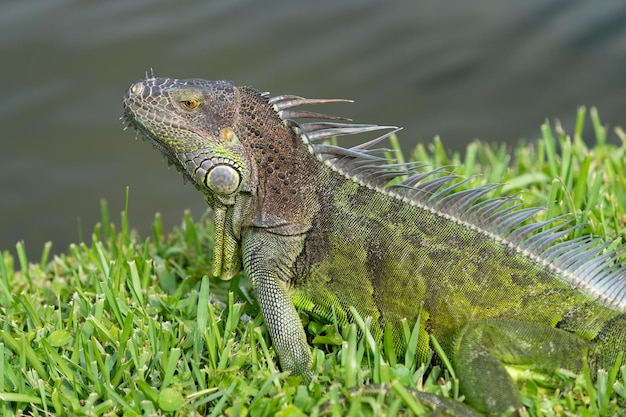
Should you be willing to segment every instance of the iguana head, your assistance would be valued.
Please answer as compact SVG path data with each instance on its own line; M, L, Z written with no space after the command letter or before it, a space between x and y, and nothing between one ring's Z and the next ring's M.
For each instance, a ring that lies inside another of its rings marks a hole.
M233 196L242 189L249 189L250 162L241 142L234 131L236 120L235 86L229 81L181 80L163 78L147 78L136 82L129 87L124 98L125 117L131 125L165 155L170 163L174 165L205 195L212 207L217 203L233 205Z

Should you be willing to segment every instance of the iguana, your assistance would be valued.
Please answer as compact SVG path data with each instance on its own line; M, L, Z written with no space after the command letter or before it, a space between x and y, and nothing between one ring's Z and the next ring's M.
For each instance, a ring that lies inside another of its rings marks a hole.
M562 240L572 229L566 222L527 222L540 208L519 208L512 198L485 198L496 184L458 192L453 176L431 177L434 171L420 172L418 164L389 162L375 145L396 130L392 127L363 124L306 110L300 107L348 100L308 99L291 95L270 96L249 87L238 87L227 81L159 78L149 75L131 85L124 96L125 120L167 157L202 194L215 213L213 275L227 280L243 269L250 278L282 370L311 377L312 358L297 308L344 324L352 321L351 306L363 317L372 317L372 334L379 339L390 336L399 350L405 347L400 323L403 318L414 324L421 304L420 342L416 354L423 360L429 353L429 334L434 335L455 367L467 403L483 413L496 414L522 406L520 395L504 365L523 365L547 373L563 368L579 371L585 359L594 369L612 367L626 348L626 271L621 260L622 251L606 251L608 244L593 238ZM324 143L331 137L381 131L378 138L348 149Z

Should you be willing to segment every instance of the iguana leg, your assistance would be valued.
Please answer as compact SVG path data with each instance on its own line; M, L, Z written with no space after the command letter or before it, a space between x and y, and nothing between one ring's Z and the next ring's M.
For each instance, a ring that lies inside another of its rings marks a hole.
M282 370L287 370L296 375L304 375L310 379L312 358L305 333L296 310L287 293L286 284L291 277L285 275L291 266L301 247L301 236L286 236L273 234L257 229L245 233L243 237L243 259L244 269L252 281L261 310Z
M452 356L454 367L460 382L460 387L466 398L467 403L483 413L500 415L512 407L518 410L522 405L518 389L506 370L505 365L520 366L547 373L553 372L560 367L576 371L580 370L583 358L588 354L591 343L569 332L545 325L534 323L493 320L470 322L464 326L456 338Z

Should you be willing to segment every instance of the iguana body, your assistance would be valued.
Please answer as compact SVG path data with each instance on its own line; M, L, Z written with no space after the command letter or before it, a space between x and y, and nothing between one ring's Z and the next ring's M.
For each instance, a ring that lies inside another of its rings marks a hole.
M295 306L330 319L334 312L342 324L351 321L350 306L355 307L362 317L372 316L374 337L390 331L399 350L404 348L400 320L415 322L421 303L421 333L435 335L453 361L468 403L484 413L501 413L510 406L521 407L520 396L503 365L523 365L549 373L561 367L579 371L585 358L595 367L611 367L626 348L626 281L616 253L602 253L606 245L590 238L557 243L569 230L561 225L538 233L547 223L518 226L538 211L511 206L511 199L478 200L496 187L491 185L456 193L449 177L427 179L431 173L417 173L413 164L391 165L370 148L377 140L347 150L319 142L330 137L390 128L341 122L329 116L298 110L296 106L326 103L334 100L309 100L294 96L271 97L246 87L235 87L232 83L147 77L129 87L124 100L126 119L143 134L202 192L215 212L214 275L229 279L243 268L250 277L282 368L296 374L310 374L311 356ZM417 354L424 358L429 351L428 338L423 336ZM297 123L302 118L318 121Z

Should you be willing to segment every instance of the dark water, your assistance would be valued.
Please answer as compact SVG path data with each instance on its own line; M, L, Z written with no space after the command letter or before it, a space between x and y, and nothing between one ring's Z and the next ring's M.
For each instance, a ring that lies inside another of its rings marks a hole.
M535 139L545 118L559 118L570 131L577 105L597 105L606 124L626 125L626 3L622 1L527 0L523 1L451 0L438 2L409 0L392 2L354 1L295 2L291 1L134 1L22 0L0 2L0 248L13 250L16 242L24 239L31 259L39 256L44 241L53 240L55 252L64 251L69 243L78 241L77 218L81 219L86 240L99 216L99 199L108 199L115 221L123 206L125 187L130 186L130 223L146 237L155 211L161 212L168 227L179 223L186 208L199 215L205 207L202 197L162 163L159 155L121 128L121 96L128 85L151 68L160 76L229 79L277 94L290 93L313 97L343 97L357 100L339 110L357 121L405 126L400 138L407 144L430 140L438 133L450 149L461 149L473 138L513 143L521 138Z

